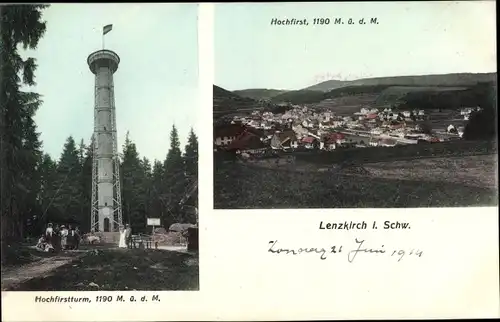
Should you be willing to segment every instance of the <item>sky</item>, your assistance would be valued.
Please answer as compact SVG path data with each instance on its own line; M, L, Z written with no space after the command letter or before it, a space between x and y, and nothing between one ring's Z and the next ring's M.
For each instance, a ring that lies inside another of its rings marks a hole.
M496 10L494 1L447 2L377 2L331 3L217 4L214 10L214 84L229 90L256 88L267 88L296 90L331 79L348 80L373 77L471 72L496 72ZM281 26L271 25L272 18L285 19L308 19L309 26ZM330 25L313 25L313 18L330 18ZM349 17L357 22L364 17L366 25L347 25ZM346 24L334 24L335 18L342 18ZM378 24L370 24L370 18L377 18Z
M67 137L72 135L78 144L82 138L88 145L93 131L94 99L94 77L87 64L87 58L90 53L102 49L102 27L113 23L113 30L105 35L105 48L116 52L121 60L119 67L114 75L115 99L119 152L121 152L127 131L131 140L136 144L140 157L146 157L151 160L164 160L169 148L170 132L174 123L179 133L182 151L192 126L197 134L198 96L197 4L52 4L44 13L43 18L47 23L47 29L36 50L21 53L25 57L37 58L36 85L30 89L42 95L43 103L34 117L43 142L43 150L58 160Z

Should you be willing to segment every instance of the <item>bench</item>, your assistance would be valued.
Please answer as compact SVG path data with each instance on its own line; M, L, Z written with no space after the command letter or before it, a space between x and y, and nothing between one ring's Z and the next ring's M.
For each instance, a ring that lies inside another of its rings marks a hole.
M152 236L148 235L134 235L136 236L132 236L130 241L129 248L132 248L137 249L135 248L144 249L152 249L153 240ZM158 243L156 241L155 243L155 249L159 248L158 247Z

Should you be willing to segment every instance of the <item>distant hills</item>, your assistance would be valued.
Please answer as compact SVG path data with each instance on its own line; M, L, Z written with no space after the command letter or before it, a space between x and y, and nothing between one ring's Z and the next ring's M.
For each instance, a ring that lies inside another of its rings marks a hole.
M317 84L315 85L304 88L303 90L307 90L325 92L338 88L345 87L352 85L352 83L357 82L355 81L349 81L333 80L329 80Z
M329 80L303 89L326 92L342 87L353 86L369 86L382 85L405 86L438 86L445 87L472 86L480 82L496 82L496 73L457 73L453 74L426 75L412 76L379 77L375 78L367 78L350 81Z
M213 86L213 93L214 99L217 98L224 98L229 99L242 98L241 96L233 92L227 90L221 87L214 85Z
M239 96L251 98L256 100L263 99L271 99L271 98L284 93L288 91L285 90L269 89L249 89L245 90L237 90L233 92Z
M232 92L215 85L213 85L213 109L214 113L228 113L234 111L251 109L255 109L259 108L259 104L255 99L240 96Z
M464 105L477 105L494 95L496 98L496 73L461 73L455 74L407 76L368 78L350 81L329 80L300 90L290 91L271 89L248 89L231 92L214 85L214 111L248 109L262 107L264 100L268 106L282 103L297 104L321 105L325 102L329 102L328 107L352 105L362 105L391 106L405 104L413 108L455 108Z

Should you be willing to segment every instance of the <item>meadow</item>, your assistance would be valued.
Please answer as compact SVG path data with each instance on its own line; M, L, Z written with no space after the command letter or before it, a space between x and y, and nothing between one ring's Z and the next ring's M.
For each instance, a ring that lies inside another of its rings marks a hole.
M463 148L469 143L462 142L455 144L435 144L406 146L402 148L367 148L320 155L307 154L297 155L294 164L282 163L278 166L272 160L247 163L217 160L214 171L214 207L218 209L279 208L380 208L492 206L498 204L497 167L497 155L491 144L482 144L468 145L468 150ZM358 168L363 171L349 171ZM349 166L337 167L345 164Z

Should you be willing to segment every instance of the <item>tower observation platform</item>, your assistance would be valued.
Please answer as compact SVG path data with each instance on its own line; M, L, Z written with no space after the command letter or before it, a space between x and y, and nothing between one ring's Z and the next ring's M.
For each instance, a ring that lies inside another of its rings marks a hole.
M113 51L109 50L103 50L99 50L92 53L88 56L87 61L90 69L93 74L97 74L97 73L101 67L109 69L113 74L117 71L120 60L119 56Z
M122 224L122 212L120 178L120 163L117 148L117 133L113 74L117 71L120 61L119 57L114 51L104 49L93 52L88 56L87 61L90 70L95 76L94 130L92 140L93 159L92 164L92 193L91 216L91 232L116 232Z

